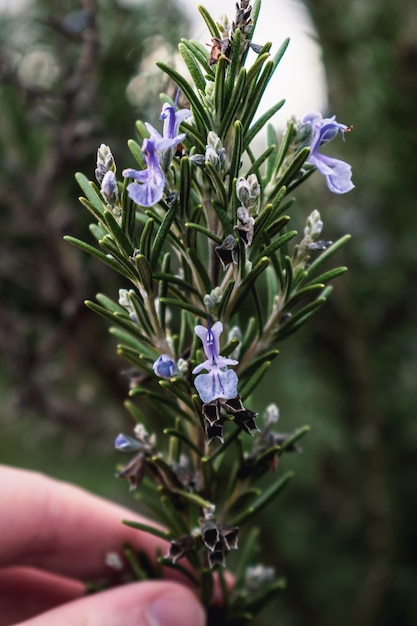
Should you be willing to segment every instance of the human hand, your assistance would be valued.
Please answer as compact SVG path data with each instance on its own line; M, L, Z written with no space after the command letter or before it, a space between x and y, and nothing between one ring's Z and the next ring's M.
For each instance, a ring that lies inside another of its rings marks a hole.
M203 626L205 622L204 612L194 593L178 582L166 581L151 581L128 584L85 597L85 586L81 581L108 575L110 570L105 563L106 553L119 552L123 543L128 542L136 549L143 549L151 556L161 542L155 537L122 525L121 520L125 518L141 520L138 516L76 487L33 472L0 466L0 626L18 625L23 626Z

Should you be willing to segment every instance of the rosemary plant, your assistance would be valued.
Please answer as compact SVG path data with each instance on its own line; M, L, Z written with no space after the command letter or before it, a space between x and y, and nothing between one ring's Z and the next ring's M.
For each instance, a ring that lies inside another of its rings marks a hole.
M321 153L321 146L349 128L315 112L289 122L283 137L276 134L269 120L283 106L283 99L257 119L256 112L264 92L288 45L287 40L272 57L272 43L256 44L252 40L261 1L240 0L233 20L216 23L204 7L199 9L211 35L211 46L183 39L178 46L191 78L186 78L170 66L158 62L160 69L171 79L173 99L162 93L161 129L138 121L138 140L129 141L134 166L123 170L119 178L111 149L102 143L97 154L96 184L79 173L76 177L85 196L80 199L95 219L91 226L98 248L72 237L65 238L120 274L124 282L117 302L102 294L86 306L110 320L120 355L131 363L129 400L125 404L136 423L132 435L119 434L115 448L132 456L118 472L153 513L157 526L129 523L166 541L166 552L157 554L153 563L126 547L126 557L136 578L163 576L163 567L174 568L191 580L207 609L210 623L233 625L248 624L270 596L285 585L272 568L256 564L257 530L251 522L257 513L269 505L288 483L293 473L276 471L279 457L298 450L297 441L309 430L305 425L289 435L277 432L278 407L254 405L252 395L278 354L279 343L300 328L323 306L331 292L328 282L345 272L345 267L323 269L324 265L348 239L347 235L334 243L321 239L323 224L318 210L307 216L303 234L289 228L292 192L318 169L325 177L330 191L343 194L352 188L350 165ZM212 594L216 584L223 600L215 607ZM260 149L260 134L268 139L265 149ZM233 583L224 575L225 567L232 571ZM248 64L249 49L255 60Z

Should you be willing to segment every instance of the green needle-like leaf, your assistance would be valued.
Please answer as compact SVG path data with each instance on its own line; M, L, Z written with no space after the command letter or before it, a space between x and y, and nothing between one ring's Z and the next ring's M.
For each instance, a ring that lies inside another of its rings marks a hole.
M252 503L251 507L242 512L230 521L231 526L238 526L248 522L248 520L258 513L274 500L276 496L280 493L294 476L293 472L289 471L285 475L265 489L261 496Z
M198 9L204 20L205 21L208 28L212 37L220 39L221 35L215 22L208 11L206 10L204 6L198 5Z
M139 522L127 520L122 520L122 523L128 526L142 531L153 535L164 540L169 541L173 535L169 531L165 531L155 527Z
M197 89L203 92L205 91L206 81L202 73L199 65L189 47L182 42L180 42L178 47L180 53L183 58L192 78Z

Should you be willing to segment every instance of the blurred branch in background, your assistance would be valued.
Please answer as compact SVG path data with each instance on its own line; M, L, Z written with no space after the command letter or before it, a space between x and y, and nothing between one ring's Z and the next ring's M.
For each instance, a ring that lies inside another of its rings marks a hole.
M116 154L126 150L125 143L135 121L150 106L148 90L138 94L135 84L143 62L158 46L158 53L170 54L176 41L180 16L173 3L169 12L164 11L165 2L154 1L125 9L114 1L56 2L51 10L50 3L38 0L21 13L11 16L3 14L0 24L0 66L2 113L0 120L0 152L2 156L0 225L2 236L0 256L2 290L0 339L7 383L13 389L16 417L27 411L84 432L103 428L103 418L92 420L90 414L100 405L124 398L125 384L117 374L118 368L104 331L94 323L83 304L83 300L97 291L105 278L62 241L63 234L86 229L84 217L77 207L78 190L74 180L75 171L84 168L93 172L97 147L103 141L110 143Z

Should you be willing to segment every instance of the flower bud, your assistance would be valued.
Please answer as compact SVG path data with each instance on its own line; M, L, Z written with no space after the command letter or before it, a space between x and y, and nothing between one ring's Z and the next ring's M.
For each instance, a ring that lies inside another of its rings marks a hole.
M169 355L163 354L158 357L158 358L153 365L153 369L156 375L163 378L170 378L177 372L177 367L175 362Z

